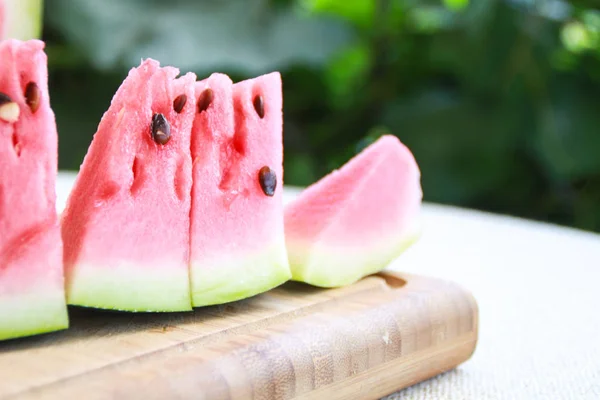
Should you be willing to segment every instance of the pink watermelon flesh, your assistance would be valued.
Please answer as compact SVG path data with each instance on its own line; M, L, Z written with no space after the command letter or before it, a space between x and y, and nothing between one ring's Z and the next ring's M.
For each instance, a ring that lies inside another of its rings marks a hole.
M283 220L282 115L282 97L281 78L277 72L234 84L226 75L214 74L207 79L196 83L196 94L200 111L195 118L192 134L193 182L191 220L190 273L193 306L223 303L245 298L272 288L291 278L285 247ZM259 172L265 165L275 173L277 181L273 196L265 195L259 180ZM262 109L254 107L258 96L262 98Z
M308 188L285 208L285 228L286 242L293 279L322 287L334 287L350 284L367 275L380 271L418 238L420 231L420 211L422 196L419 168L410 151L395 136L385 135L358 154L339 170L333 172Z
M196 108L194 90L195 74L189 73L177 80L178 70L171 67L161 68L156 61L146 60L137 68L132 69L112 100L110 107L104 115L83 163L63 215L62 232L65 249L65 263L68 302L75 305L132 311L170 311L191 310L191 304L188 278L191 174L190 133ZM162 113L170 125L170 140L165 144L159 144L153 140L151 133L152 120L156 113ZM187 100L180 113L174 110L174 99L184 94Z
M55 204L55 184L57 168L57 135L54 115L50 107L47 85L47 63L43 42L35 40L27 41L7 40L0 43L0 92L12 101L0 103L0 340L67 328L68 320L63 285L62 246ZM29 91L29 106L25 96L26 88L38 87Z

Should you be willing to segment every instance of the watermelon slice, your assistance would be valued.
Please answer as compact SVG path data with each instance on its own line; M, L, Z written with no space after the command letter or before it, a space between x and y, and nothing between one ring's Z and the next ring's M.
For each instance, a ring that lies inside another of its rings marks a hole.
M104 115L85 158L67 203L62 220L68 303L75 305L132 311L179 311L192 309L188 278L191 175L190 134L196 109L194 89L195 76L192 72L175 80L179 72L176 68L168 67L161 68L158 62L148 59L137 68L133 68L115 95L108 110Z
M0 0L0 39L11 38L25 40L39 38L41 32L43 4L42 0Z
M419 168L410 151L395 136L385 135L369 146L340 169L333 172L308 188L285 208L285 231L287 248L294 280L302 281L316 286L332 287L350 284L367 275L381 270L419 237L420 229L420 209L422 197Z
M279 285L291 278L285 247L283 220L282 115L282 97L281 78L277 72L234 84L226 75L215 74L195 85L199 112L196 116L192 134L193 182L191 220L190 274L193 305L200 306L228 302L248 297Z
M0 310L0 339L22 336L62 329L69 326L63 286L62 247L59 224L55 206L55 184L57 169L57 134L54 115L50 107L47 85L47 63L43 42L35 40L24 42L13 40L0 41Z

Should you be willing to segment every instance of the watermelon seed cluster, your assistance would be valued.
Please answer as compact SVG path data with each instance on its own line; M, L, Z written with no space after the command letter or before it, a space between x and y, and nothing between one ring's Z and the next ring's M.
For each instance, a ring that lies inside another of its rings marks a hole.
M258 178L259 176L259 182L264 194L270 197L274 195L277 184L277 179L275 171L268 166L263 166L259 171Z
M26 103L29 107L32 113L34 113L38 110L40 103L41 92L38 86L35 82L29 82L26 87L24 94Z
M174 99L173 104L173 108L176 113L181 113L187 101L187 97L185 94L181 94Z
M261 119L263 118L265 114L264 109L264 101L262 97L263 96L258 95L254 97L253 103L254 107L257 114Z
M12 123L16 122L18 119L20 114L20 110L18 104L12 100L9 96L3 93L0 93L0 119L4 120L5 122Z
M208 109L213 100L214 94L211 88L206 88L200 95L197 102L198 108L198 113L200 113Z
M155 142L159 144L164 145L169 141L171 136L170 131L170 126L164 115L160 113L155 113L152 118L151 129L151 134L152 138Z

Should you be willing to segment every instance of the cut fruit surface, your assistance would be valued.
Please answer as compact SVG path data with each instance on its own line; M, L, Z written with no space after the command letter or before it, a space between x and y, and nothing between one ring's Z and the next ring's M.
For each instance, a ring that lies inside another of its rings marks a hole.
M380 271L420 236L420 213L422 194L419 169L411 152L395 136L385 135L365 149L338 170L334 171L303 191L296 199L285 207L285 230L287 250L294 280L303 281L317 286L328 287L340 286L352 283L364 276Z
M0 311L0 340L67 328L68 324L67 310L65 302L62 257L62 245L55 205L55 186L57 170L57 135L54 115L50 107L47 85L47 62L43 42L35 40L24 42L16 40L0 41Z
M241 299L266 291L288 280L291 276L286 255L283 224L282 111L282 98L281 79L279 73L272 73L235 84L224 74L213 74L208 79L196 83L196 95L198 99L198 113L195 119L192 136L193 179L191 221L190 271L193 306L199 306L223 303Z
M75 305L132 311L182 311L191 309L188 272L189 250L189 224L191 180L190 134L196 108L194 90L195 75L191 73L176 79L179 72L176 68L160 66L156 61L148 59L132 69L114 97L108 110L103 116L75 183L62 218L62 233L65 246L65 262L68 302Z

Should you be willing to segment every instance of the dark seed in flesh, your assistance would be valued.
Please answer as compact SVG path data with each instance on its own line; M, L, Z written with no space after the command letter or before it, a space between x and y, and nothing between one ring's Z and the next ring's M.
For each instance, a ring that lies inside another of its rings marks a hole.
M208 109L213 100L214 94L211 88L206 88L200 95L198 99L198 112L200 113Z
M12 102L12 100L9 96L5 94L0 92L0 105L4 105L3 104Z
M257 114L261 119L264 117L264 102L262 96L258 95L254 97L253 103L254 107Z
M181 113L187 101L187 97L185 94L181 94L174 99L173 104L173 108L176 113Z
M170 126L164 115L160 113L155 113L152 118L151 129L151 135L153 140L157 143L163 145L167 143L170 139Z
M276 174L274 170L267 166L263 166L259 171L258 178L259 176L259 182L264 194L270 197L274 195L277 184L277 179Z
M25 100L33 114L38 110L40 104L41 92L38 86L35 82L30 82L26 85L24 96L25 94Z

